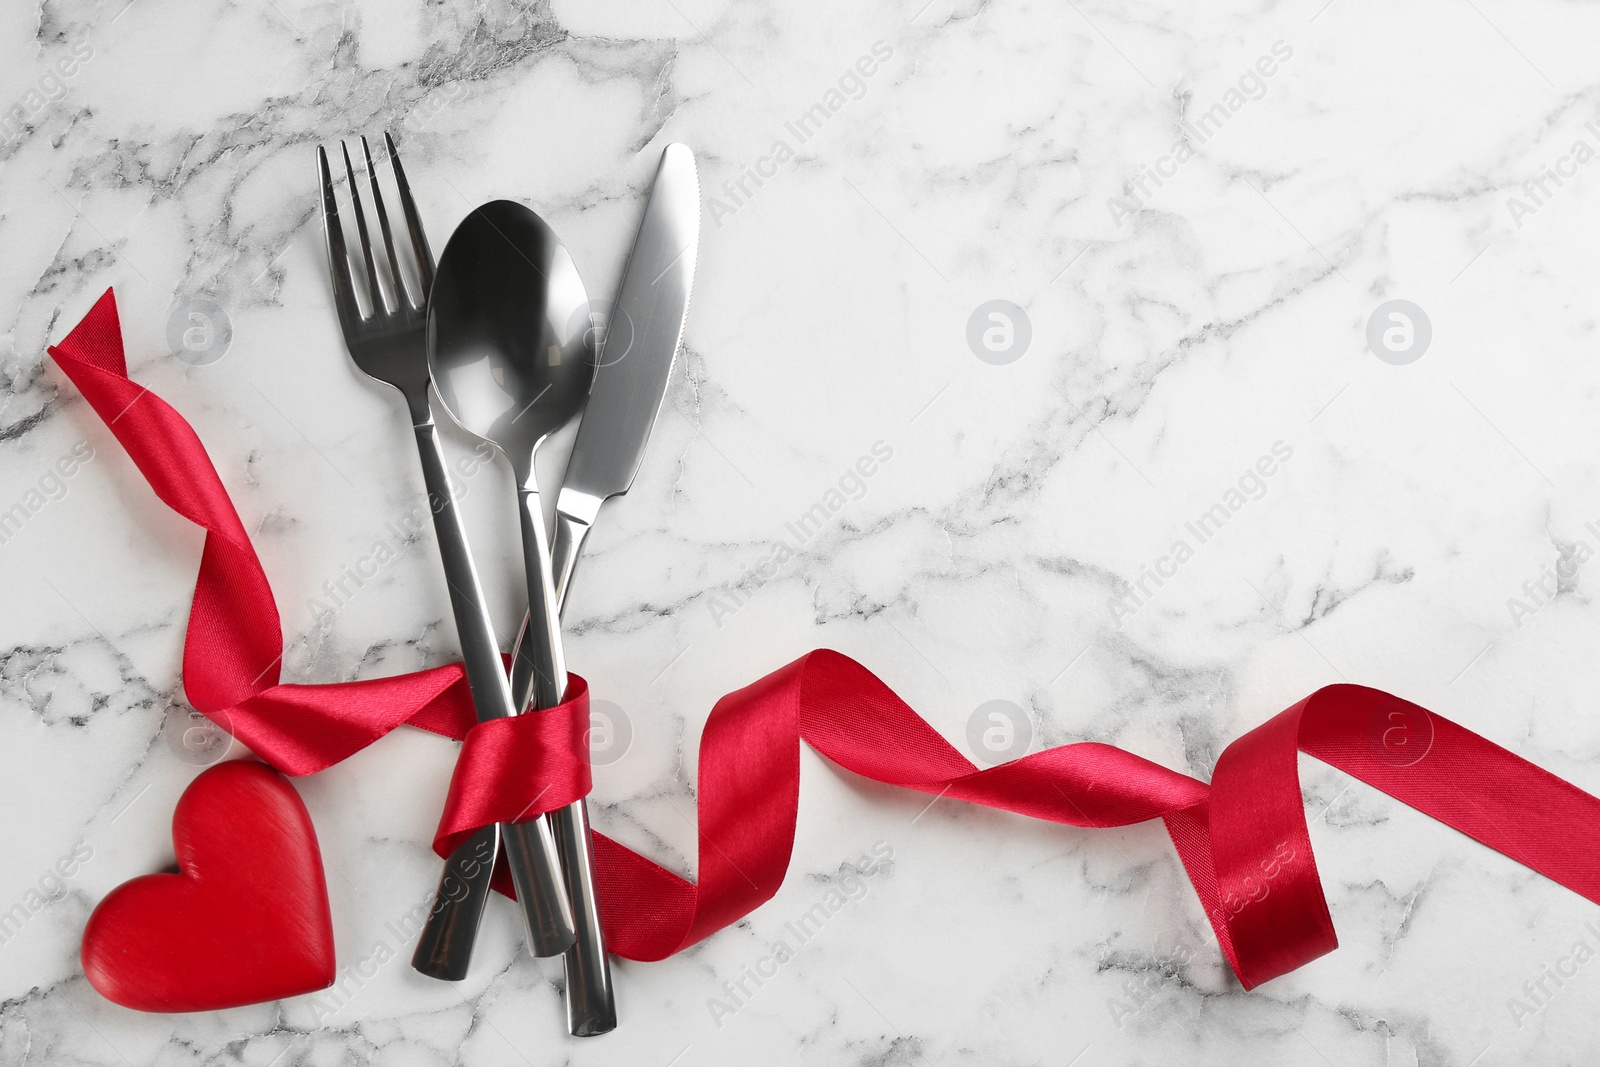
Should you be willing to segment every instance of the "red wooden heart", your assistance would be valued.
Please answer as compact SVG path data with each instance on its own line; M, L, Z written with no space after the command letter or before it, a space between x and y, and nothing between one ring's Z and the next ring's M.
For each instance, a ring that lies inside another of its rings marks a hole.
M196 778L178 801L173 819L173 839L180 873L140 876L114 889L91 914L83 937L82 964L92 987L117 1004L147 1012L183 1012L228 1008L316 991L331 985L336 974L332 924L320 854L308 811L284 776L256 761L231 761L213 767Z

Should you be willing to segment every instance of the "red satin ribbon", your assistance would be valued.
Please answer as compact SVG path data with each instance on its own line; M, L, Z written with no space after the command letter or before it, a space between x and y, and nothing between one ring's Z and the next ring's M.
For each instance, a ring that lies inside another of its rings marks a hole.
M692 883L600 834L594 841L606 931L613 952L639 961L662 959L744 916L776 893L789 863L798 808L800 741L847 770L877 781L1079 827L1111 827L1162 818L1226 955L1246 989L1281 975L1337 947L1310 844L1298 780L1297 753L1304 750L1600 904L1600 861L1592 845L1600 800L1440 716L1378 690L1343 684L1320 690L1236 740L1220 756L1210 786L1112 746L1082 742L1040 752L980 771L863 666L836 652L818 649L720 700L706 723L699 754L699 883ZM189 700L274 766L293 776L312 773L343 759L403 723L465 740L434 845L441 854L476 827L551 810L587 793L587 688L579 678L561 709L476 725L459 665L383 679L330 685L281 685L282 626L265 575L220 479L192 428L164 401L127 379L114 300L109 290L52 355L121 442L163 502L208 531L184 648L183 680Z
M565 806L589 793L592 783L588 759L589 697L586 680L570 674L564 703L553 709L475 724L466 735L454 769L443 813L433 844L440 857L447 856L477 829L491 823L518 822ZM507 871L504 892L514 897Z

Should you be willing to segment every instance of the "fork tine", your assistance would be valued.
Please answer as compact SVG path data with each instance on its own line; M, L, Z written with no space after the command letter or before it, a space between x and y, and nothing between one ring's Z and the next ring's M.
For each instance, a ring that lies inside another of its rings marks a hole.
M358 184L347 145L341 141L341 145L354 212L356 216L359 236L368 285L368 292L374 315L384 315L390 311L376 267Z
M419 280L424 304L428 299L433 279L435 264L397 150L390 134L386 130L384 135L387 149L393 168L402 209L405 216L412 245L418 261Z
M325 241L336 308L342 320L359 321L361 317L358 303L356 299L353 266L349 258L340 221L329 162L324 148L320 145L316 148L321 192L321 204Z
M398 262L389 220L366 136L362 134L361 143L366 169L389 268L391 281L397 304L405 303L416 309L425 305L411 300Z

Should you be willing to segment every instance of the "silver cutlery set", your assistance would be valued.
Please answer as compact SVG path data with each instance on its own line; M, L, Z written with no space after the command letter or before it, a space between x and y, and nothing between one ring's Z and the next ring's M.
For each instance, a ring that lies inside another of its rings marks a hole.
M401 391L414 429L472 702L480 722L560 705L567 685L560 616L584 541L606 499L628 492L662 402L686 316L698 249L699 193L693 154L679 143L665 149L609 322L599 331L577 267L548 224L522 204L501 200L476 208L455 230L436 266L394 143L385 133L384 147L411 254L401 254L367 139L360 138L361 169L341 143L348 210L342 214L327 151L316 150L323 220L335 304L350 357L364 373ZM582 799L557 812L481 830L450 857L412 962L415 969L437 979L459 981L466 976L497 853L503 849L534 956L563 955L569 1032L584 1037L614 1030L616 1013L594 879L594 862L586 806ZM516 477L529 606L507 675L461 518L456 508L432 410L435 402L468 434L505 454ZM546 529L533 461L548 436L581 419L556 502L554 532ZM372 203L363 203L362 174Z

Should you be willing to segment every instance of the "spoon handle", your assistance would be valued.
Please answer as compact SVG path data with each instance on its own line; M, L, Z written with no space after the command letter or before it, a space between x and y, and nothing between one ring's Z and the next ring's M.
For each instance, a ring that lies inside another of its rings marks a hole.
M469 687L479 721L515 714L499 646L454 498L437 431L431 415L414 416L414 428ZM562 882L556 846L549 820L543 816L528 821L501 824L500 832L526 925L530 947L536 956L558 955L574 942L573 916ZM446 870L434 910L453 895L452 877L460 877L451 864ZM422 965L429 961L414 958L413 965L430 974ZM428 943L419 943L419 957Z
M564 954L566 1008L570 1033L575 1036L593 1036L611 1031L616 1025L615 1006L594 880L594 856L585 800L581 799L550 814L567 892L576 925L576 941ZM560 599L554 575L570 578L578 544L570 536L572 532L558 514L557 537L564 551L562 558L554 564L537 488L519 489L530 610L516 646L512 690L518 705L541 709L561 703L567 684L560 620Z

